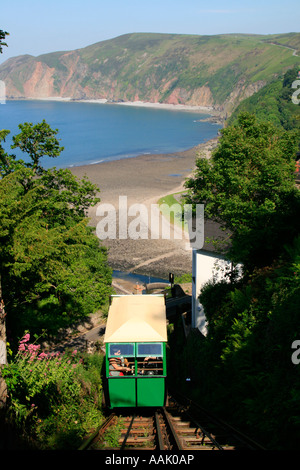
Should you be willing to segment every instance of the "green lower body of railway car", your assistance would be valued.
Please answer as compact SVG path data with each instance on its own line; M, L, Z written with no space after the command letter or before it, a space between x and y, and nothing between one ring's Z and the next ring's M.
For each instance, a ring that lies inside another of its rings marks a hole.
M120 407L155 407L164 405L165 391L165 377L117 377L108 379L108 388L111 408Z
M134 377L122 378L117 377L115 378L109 378L108 383L109 399L111 408L118 407L136 407L136 386Z
M161 377L152 377L150 378L137 378L137 406L143 407L152 406L164 406L165 388L165 378Z

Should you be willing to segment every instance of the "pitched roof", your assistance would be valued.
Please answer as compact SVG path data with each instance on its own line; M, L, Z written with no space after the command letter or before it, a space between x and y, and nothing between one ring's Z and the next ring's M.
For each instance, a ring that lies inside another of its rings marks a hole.
M112 301L109 312L104 340L104 343L121 342L144 342L167 341L166 314L165 300L163 295L122 295L118 296L112 296Z

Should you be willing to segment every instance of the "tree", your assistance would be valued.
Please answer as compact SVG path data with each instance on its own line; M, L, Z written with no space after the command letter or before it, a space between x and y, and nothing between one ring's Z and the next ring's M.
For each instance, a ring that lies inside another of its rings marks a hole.
M295 105L292 101L292 93L293 95L292 83L297 79L299 67L295 67L288 70L282 77L278 77L262 88L256 93L242 101L229 118L227 122L231 126L242 112L248 112L255 115L258 119L270 122L278 127L286 130L299 129L299 124L298 120L300 113L300 106Z
M193 362L193 354L196 347L204 359L199 368L196 363L193 368L194 380L203 404L247 433L255 435L257 440L270 449L297 449L299 438L299 363L300 254L299 217L300 193L295 184L295 161L299 138L297 133L278 129L271 124L260 122L252 115L241 114L236 123L222 131L219 145L210 160L198 159L194 176L187 181L190 203L205 203L205 216L218 222L231 233L231 246L227 253L229 258L244 263L244 275L230 283L223 281L212 281L202 287L199 299L204 308L208 326L208 333L205 340L201 339L186 352L187 361Z
M96 195L99 189L85 178L79 180L67 169L53 169L45 170L39 162L43 155L58 156L61 148L53 137L56 133L44 122L35 126L26 123L19 126L22 132L14 139L14 148L17 144L22 150L27 152L31 160L28 164L8 154L0 146L0 173L3 177L0 181L0 216L2 221L0 231L0 271L2 278L2 286L8 314L7 325L16 334L23 334L24 330L30 328L32 332L47 328L48 332L53 333L60 327L82 318L101 307L111 292L111 271L108 267L106 249L100 246L99 241L94 235L86 217L88 208L99 201ZM8 131L3 131L4 138Z
M205 203L205 217L214 220L231 233L231 245L228 254L233 261L243 263L246 270L251 270L256 266L268 265L282 250L284 243L290 243L299 232L299 222L300 194L295 185L295 161L298 139L297 133L281 130L266 122L260 122L252 115L244 113L239 116L237 123L222 130L219 145L210 160L199 158L196 163L196 172L186 183L188 190L187 202L192 203Z
M88 225L86 215L88 208L100 200L95 196L99 189L86 179L79 180L68 170L44 169L41 161L43 157L58 157L63 149L56 137L58 130L54 130L44 121L35 125L26 122L19 125L20 133L13 137L13 148L18 148L30 157L27 163L4 151L1 143L9 133L9 129L0 131L0 299L0 364L6 356L6 328L5 317L7 313L7 324L12 332L22 334L25 328L40 329L48 326L54 332L59 326L83 317L101 306L110 293L111 279L111 271L108 267L106 249L100 246L99 242ZM0 54L7 44L3 41L8 33L0 30ZM5 393L2 378L0 384L0 400Z
M5 307L2 295L2 286L1 273L0 276L0 373L2 365L6 363L6 325L5 318L6 316ZM5 405L6 399L6 384L4 379L0 376L0 409ZM4 37L10 33L0 30L0 53L2 53L2 47L8 45L2 41L6 38ZM5 131L0 131L0 142L6 136ZM4 153L1 147L0 152L0 159L2 160Z
M7 43L3 41L8 34L9 36L9 33L2 30L0 30L0 53L2 53L3 47L3 46L7 46Z
M42 157L47 156L53 158L58 157L64 148L59 146L59 142L55 137L58 132L57 128L53 131L44 119L42 122L35 125L26 122L18 125L21 130L20 134L13 137L13 143L12 148L20 148L22 151L27 153L31 159L31 163L27 164L38 173L42 173L43 169L40 165L40 161Z

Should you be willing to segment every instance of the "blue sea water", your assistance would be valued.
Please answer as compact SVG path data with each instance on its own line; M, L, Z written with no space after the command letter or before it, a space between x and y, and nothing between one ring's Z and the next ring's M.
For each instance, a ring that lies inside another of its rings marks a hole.
M9 129L11 132L3 145L6 151L14 154L28 162L28 158L17 149L11 150L12 136L20 132L18 125L25 122L37 123L45 119L52 129L58 129L58 137L64 149L58 159L46 158L41 162L45 168L54 167L63 168L87 164L93 164L105 161L133 157L145 154L152 154L171 153L185 150L208 140L216 136L220 126L209 122L203 122L199 120L209 116L192 111L172 110L109 104L33 100L23 101L8 101L0 106L0 129Z
M113 278L115 279L119 279L126 280L132 282L137 282L142 284L153 283L159 282L169 284L169 281L165 279L159 277L128 272L128 273L118 270L114 270L113 273Z

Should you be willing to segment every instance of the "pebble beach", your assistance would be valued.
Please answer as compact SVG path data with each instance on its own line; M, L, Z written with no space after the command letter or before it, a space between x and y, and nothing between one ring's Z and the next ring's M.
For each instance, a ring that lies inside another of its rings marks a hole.
M73 167L71 170L74 175L80 178L87 176L89 180L100 188L99 196L101 200L100 204L112 204L118 213L120 197L126 196L128 207L134 204L142 204L150 209L151 204L155 204L164 196L184 191L184 182L194 171L196 159L200 156L204 158L209 158L211 152L217 144L217 137L207 142L182 152L158 155L146 155L120 160L104 162L98 164ZM170 271L178 275L191 272L192 264L191 250L187 246L186 240L175 239L171 235L170 239L132 239L108 238L100 242L108 248L108 258L110 266L117 270L167 278ZM96 227L100 219L96 214L97 206L90 208L88 215L91 226Z

